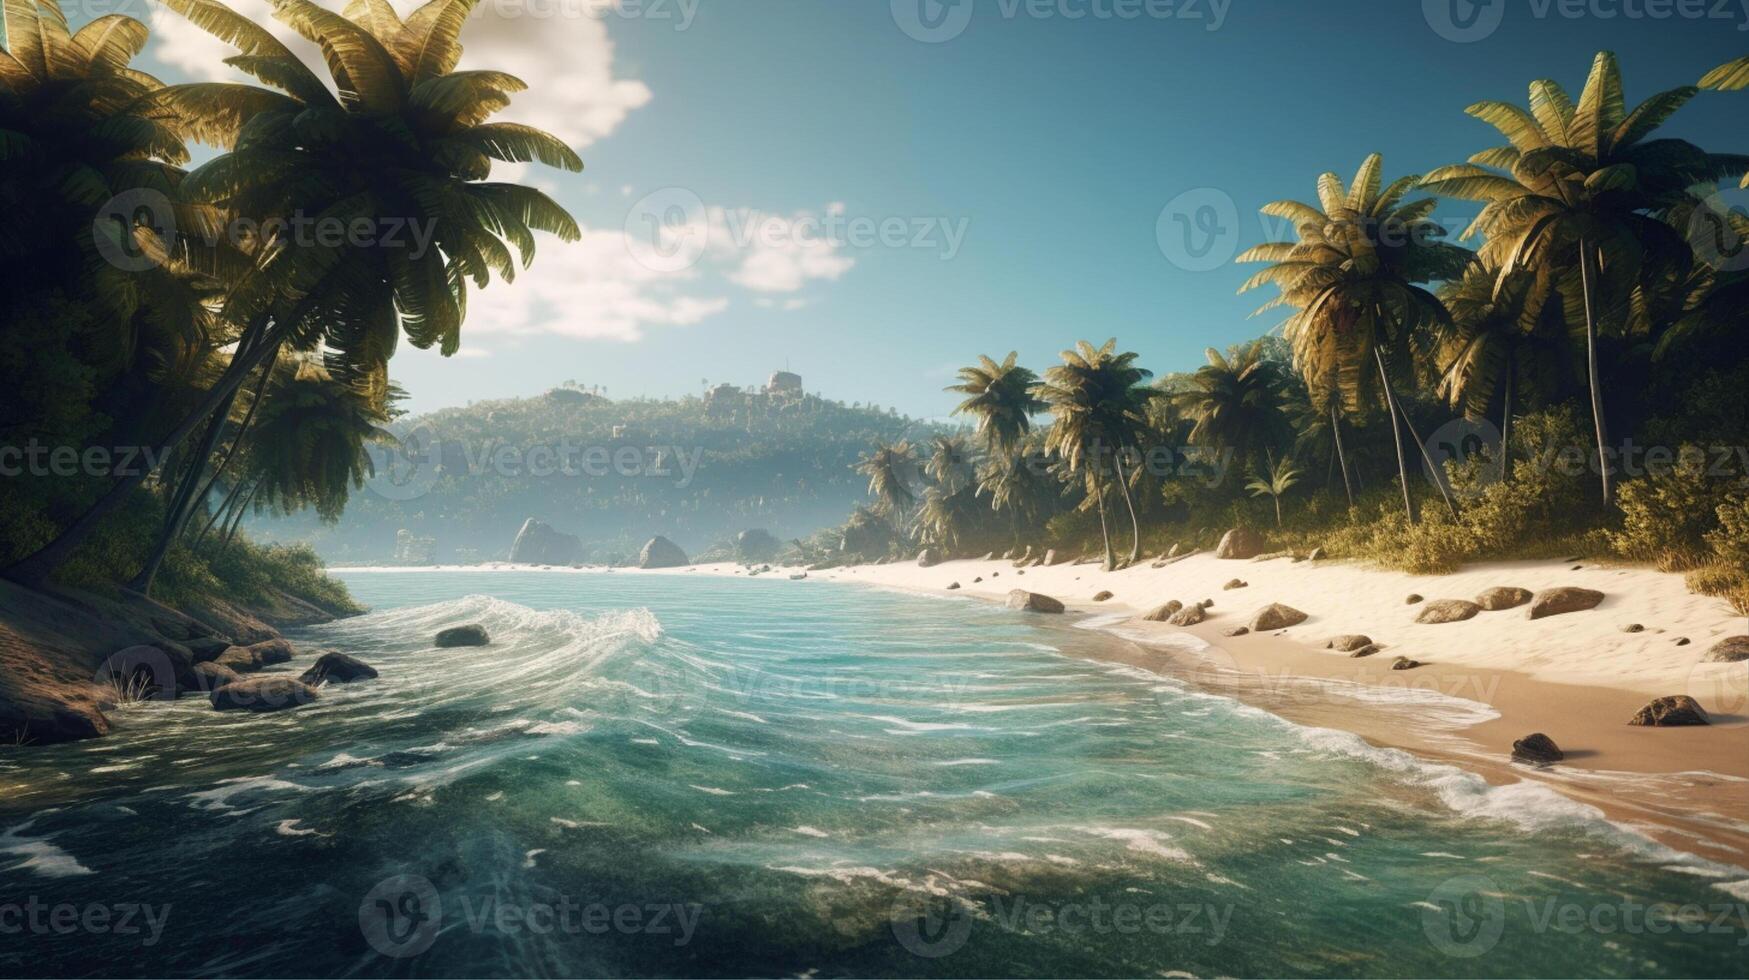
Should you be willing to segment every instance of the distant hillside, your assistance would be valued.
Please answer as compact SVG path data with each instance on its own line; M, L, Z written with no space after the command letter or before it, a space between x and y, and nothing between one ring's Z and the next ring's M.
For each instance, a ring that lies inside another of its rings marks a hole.
M628 560L650 536L665 535L694 556L725 542L744 529L765 527L784 541L836 523L864 497L865 483L849 467L875 442L928 429L889 410L843 404L800 392L798 379L768 391L718 387L701 399L611 401L577 388L560 388L533 398L478 403L405 420L395 426L408 450L375 452L377 475L365 489L356 491L338 523L327 526L311 515L251 518L257 536L307 540L331 563L390 562L460 562L507 559L522 522L531 517L582 540L582 561Z

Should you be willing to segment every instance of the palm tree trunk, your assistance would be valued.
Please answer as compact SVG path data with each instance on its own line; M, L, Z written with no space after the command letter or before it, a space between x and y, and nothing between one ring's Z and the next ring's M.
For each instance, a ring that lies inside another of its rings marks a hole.
M1279 493L1274 493L1272 496L1274 504L1277 521L1278 530L1284 528Z
M1108 571L1115 570L1116 560L1111 541L1107 521L1105 502L1105 493L1103 481L1096 476L1094 481L1097 507L1100 523L1105 556L1104 569Z
M226 416L234 403L234 392L232 397L225 399L209 422L188 463L187 471L172 491L156 540L144 566L129 584L129 588L149 598L154 580L171 544L179 535L193 502L196 487L202 483L209 458L214 450Z
M1411 526L1418 522L1410 491L1402 435L1396 412L1396 404L1382 355L1375 346L1374 352L1375 358L1387 401L1388 416L1392 426L1399 469L1400 480L1407 518Z
M249 408L233 433L230 444L205 485L195 496L194 501L206 501L233 459L263 400L277 355L277 350L273 357L269 357L263 365L259 381Z
M1331 415L1336 451L1344 479L1346 496L1350 508L1354 507L1353 489L1349 474L1340 428L1340 419L1334 399L1331 400Z
M1596 255L1594 248L1584 238L1579 243L1583 293L1586 321L1588 384L1595 426L1603 500L1606 509L1613 504L1614 484L1606 449L1609 444L1601 394L1596 311L1596 279L1600 271L1595 269Z
M260 483L256 482L251 488L247 495L236 509L230 525L225 534L220 547L221 551L228 547L237 531L248 508L259 491Z
M1128 564L1133 564L1140 560L1140 548L1139 523L1131 492L1128 483L1121 461L1121 449L1114 456L1114 463L1116 467L1119 486L1132 524L1132 549L1128 558Z
M1509 465L1512 418L1512 400L1514 380L1516 371L1516 350L1508 354L1501 432L1502 436L1500 470L1500 480L1505 483L1510 477Z
M1443 469L1437 466L1432 459L1423 440L1419 435L1407 413L1398 402L1397 408L1416 445L1424 463L1431 474L1453 518L1458 518L1459 512L1454 499L1446 484L1446 475Z
M220 506L206 521L191 546L197 548L215 526L220 526L228 522L232 512L232 507L236 505L240 494L246 486L245 480L238 480L231 489Z
M62 566L86 543L101 524L121 507L135 490L157 471L163 460L183 444L196 429L232 397L248 375L277 343L289 327L300 319L305 308L301 307L269 330L267 318L261 317L251 324L237 355L199 405L163 439L157 450L154 464L136 468L135 472L122 477L59 536L42 548L0 572L6 578L28 585L40 584Z

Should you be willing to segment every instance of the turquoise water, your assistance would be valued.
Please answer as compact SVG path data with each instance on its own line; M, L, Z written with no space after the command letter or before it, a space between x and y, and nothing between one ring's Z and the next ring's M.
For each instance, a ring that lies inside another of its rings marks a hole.
M1475 778L1195 691L1184 681L1090 658L1118 641L1059 619L826 583L530 572L353 573L347 581L373 614L307 631L298 641L353 652L383 671L379 681L326 689L318 705L267 717L217 715L197 700L129 706L109 739L0 755L0 931L0 973L19 974L482 976L547 975L1127 975L1730 976L1749 966L1749 875L1663 850L1534 785L1490 790ZM483 622L495 640L489 648L434 650L428 643L439 627Z

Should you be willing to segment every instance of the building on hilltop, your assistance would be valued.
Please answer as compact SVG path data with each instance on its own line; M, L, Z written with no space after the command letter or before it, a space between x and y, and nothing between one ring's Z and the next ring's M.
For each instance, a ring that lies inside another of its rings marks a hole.
M803 393L803 382L800 375L787 371L776 371L770 377L765 388L765 394L772 396L800 397Z

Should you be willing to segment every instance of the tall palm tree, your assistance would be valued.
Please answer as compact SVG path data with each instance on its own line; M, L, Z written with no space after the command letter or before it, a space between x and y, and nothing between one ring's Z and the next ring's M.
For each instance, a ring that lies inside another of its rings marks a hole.
M1259 462L1269 448L1280 444L1290 430L1282 408L1282 388L1285 381L1276 363L1266 357L1262 339L1237 347L1226 354L1210 347L1204 352L1208 363L1189 376L1189 387L1175 396L1175 403L1194 423L1188 438L1196 445L1234 452L1245 466Z
M871 452L862 455L852 468L869 479L868 493L876 499L875 511L893 522L902 532L908 524L910 513L917 499L914 489L918 461L914 449L907 440L891 444L877 443Z
M977 432L984 439L986 448L992 455L1011 455L1031 428L1031 417L1046 408L1033 392L1039 378L1032 370L1017 365L1017 352L1011 351L1001 363L981 354L978 365L961 368L958 373L961 383L943 389L968 396L953 410L953 414L969 413L977 417Z
M1471 260L1471 253L1440 240L1444 229L1428 218L1437 202L1432 198L1403 202L1404 196L1421 178L1409 175L1381 187L1382 158L1374 153L1365 159L1348 187L1335 173L1325 173L1318 181L1319 206L1284 200L1265 205L1262 213L1294 222L1297 241L1266 243L1242 254L1239 260L1271 263L1241 286L1240 293L1269 283L1277 286L1281 294L1257 312L1284 305L1296 309L1284 326L1296 367L1312 391L1338 391L1344 410L1359 414L1367 404L1380 400L1392 421L1406 514L1416 520L1400 426L1413 426L1394 393L1391 373L1405 374L1432 327L1446 318L1444 308L1424 284L1455 278ZM1417 436L1416 442L1454 515L1455 504ZM1378 389L1367 380L1376 369Z
M1124 454L1136 446L1138 432L1146 426L1148 404L1159 393L1145 384L1153 373L1135 366L1135 352L1116 353L1115 337L1096 349L1086 340L1061 353L1062 364L1048 368L1034 392L1049 408L1054 420L1045 447L1056 455L1070 474L1087 476L1099 510L1108 571L1117 567L1105 519L1105 454L1110 453L1115 476L1132 523L1132 546L1128 561L1140 560L1139 522L1123 461Z
M352 0L343 16L302 0L278 0L274 15L322 49L334 92L270 33L216 0L164 0L170 8L241 51L228 62L273 88L227 83L181 84L151 94L151 105L184 122L188 135L228 150L189 175L180 188L184 196L209 208L220 224L236 216L279 231L251 242L253 269L230 284L221 313L242 331L230 364L196 407L160 441L160 457L169 455L204 424L224 419L244 378L283 344L300 351L331 349L335 375L380 386L401 331L415 346L456 352L470 281L482 289L494 273L507 280L533 259L536 230L575 242L581 231L564 209L533 187L487 180L494 160L582 169L578 156L557 138L527 126L486 121L527 85L502 71L455 71L461 52L458 34L477 0L430 0L402 20L384 0ZM52 543L5 571L12 578L38 582L65 562L150 474L143 472L121 480ZM299 235L293 222L330 228L372 227L377 233L361 245L352 235ZM210 423L195 458L209 456L218 427ZM408 228L429 229L429 248L412 247ZM25 0L7 0L8 12Z
M1043 517L1058 488L1043 465L1043 452L1029 452L1026 446L1035 444L1030 440L1012 453L989 455L978 473L978 493L989 495L993 512L1008 513L1013 542L1019 544L1021 526L1037 524Z
M1542 285L1563 290L1570 320L1583 326L1587 373L1605 506L1613 504L1614 494L1599 356L1599 334L1613 323L1643 278L1682 276L1693 261L1692 251L1682 235L1660 217L1692 198L1691 188L1749 171L1749 157L1708 153L1683 140L1647 138L1698 92L1693 85L1655 94L1630 112L1625 108L1618 65L1612 52L1599 52L1576 106L1559 84L1547 79L1530 83L1529 109L1492 100L1471 105L1467 112L1497 128L1511 144L1477 153L1469 163L1441 168L1429 174L1421 186L1436 193L1485 203L1465 237L1478 232L1487 237L1481 253L1507 276L1523 268L1543 274Z

